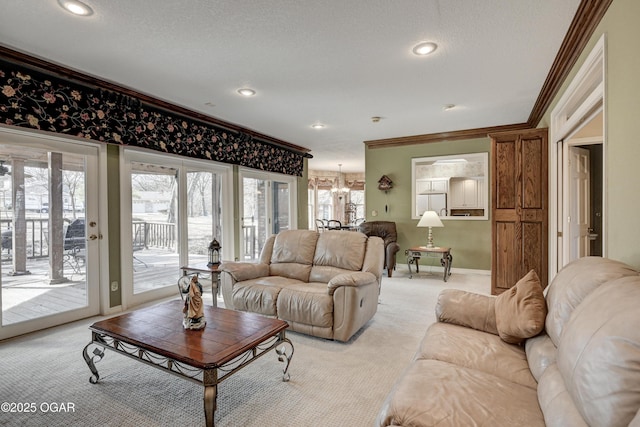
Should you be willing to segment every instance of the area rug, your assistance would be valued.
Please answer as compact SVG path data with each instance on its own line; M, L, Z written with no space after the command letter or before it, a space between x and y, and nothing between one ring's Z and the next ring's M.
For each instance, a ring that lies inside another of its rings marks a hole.
M219 386L215 421L217 426L268 426L372 426L378 411L397 378L410 362L428 325L435 321L434 308L438 293L445 288L464 289L482 293L489 293L490 276L454 274L446 284L438 273L415 276L411 279L400 268L392 278L384 278L377 312L372 320L346 344L290 332L288 336L296 346L290 369L290 382L281 381L282 363L277 361L276 353L268 354L226 380ZM0 342L0 425L13 426L204 426L203 387L107 350L104 359L96 364L101 377L98 384L89 384L90 372L82 358L82 350L91 338L88 326L103 317L96 317Z

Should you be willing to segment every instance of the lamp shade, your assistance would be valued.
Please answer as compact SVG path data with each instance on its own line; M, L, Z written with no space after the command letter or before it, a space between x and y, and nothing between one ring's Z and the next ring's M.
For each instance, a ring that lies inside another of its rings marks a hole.
M435 211L425 211L423 215L417 225L417 227L444 227L444 226L439 217Z

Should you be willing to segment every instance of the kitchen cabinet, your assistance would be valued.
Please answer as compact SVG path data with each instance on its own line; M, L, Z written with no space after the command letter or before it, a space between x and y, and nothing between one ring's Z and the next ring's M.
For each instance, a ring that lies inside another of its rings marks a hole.
M416 179L416 194L422 194L435 192L442 193L448 193L449 181L448 179Z
M442 216L447 214L447 204L449 184L449 179L416 179L416 193L415 197L416 205L416 209L415 216L421 217L424 212L429 210L434 211L439 215Z
M482 184L478 179L472 178L451 178L450 183L450 204L452 209L480 209L484 207L484 204L482 198Z

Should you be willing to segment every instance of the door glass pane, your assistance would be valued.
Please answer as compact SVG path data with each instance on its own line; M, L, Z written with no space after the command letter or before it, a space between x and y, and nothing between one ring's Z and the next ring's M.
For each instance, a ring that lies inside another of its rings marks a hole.
M152 164L132 162L131 182L132 230L133 254L132 262L133 270L133 290L134 294L168 286L175 286L176 273L179 269L179 257L177 241L177 169Z
M0 205L1 251L1 275L2 325L8 325L81 308L88 306L85 210L86 166L85 156L59 152L53 152L33 147L26 151L24 146L0 144Z
M242 241L244 258L247 260L253 260L258 259L261 250L264 245L267 236L266 193L266 181L261 179L243 177L243 208L242 229Z
M289 199L290 197L289 184L284 182L276 182L274 181L272 185L273 191L273 216L274 220L272 233L276 234L282 231L290 229L290 222Z
M208 245L215 237L222 246L226 243L222 240L221 195L221 189L222 177L216 173L199 171L189 171L187 175L187 193L188 265L208 263Z

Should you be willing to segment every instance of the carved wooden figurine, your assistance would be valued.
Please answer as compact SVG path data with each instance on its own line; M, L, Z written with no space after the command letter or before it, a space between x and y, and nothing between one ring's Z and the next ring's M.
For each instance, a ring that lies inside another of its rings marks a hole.
M198 280L198 276L194 274L189 285L188 295L185 299L185 304L183 310L184 319L183 320L183 325L185 329L191 329L195 330L204 328L206 324L206 320L204 318L204 310L202 296L202 287Z

